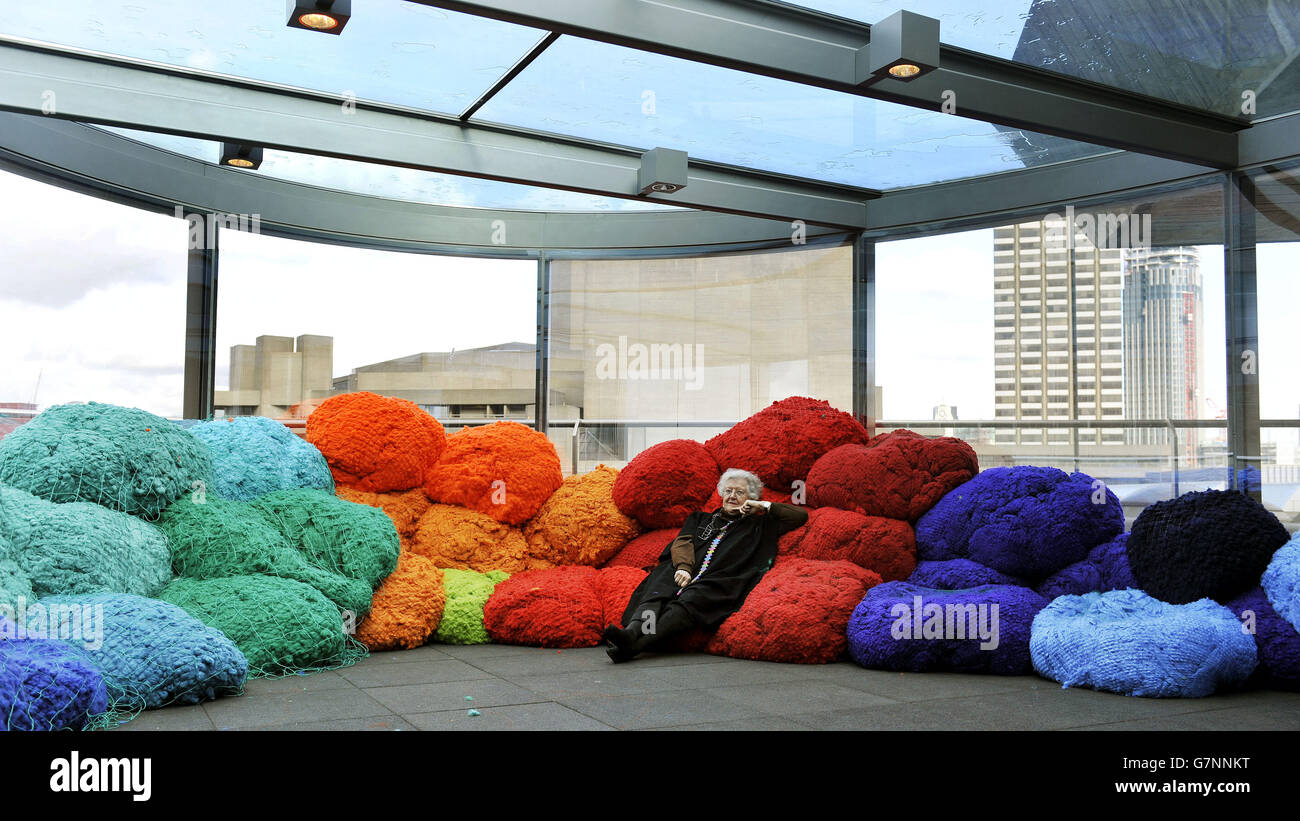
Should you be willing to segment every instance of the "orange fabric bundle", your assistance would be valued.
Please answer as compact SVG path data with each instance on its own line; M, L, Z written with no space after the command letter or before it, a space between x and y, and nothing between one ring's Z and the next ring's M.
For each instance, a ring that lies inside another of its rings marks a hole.
M512 574L526 570L551 568L554 562L532 555L521 531L478 512L454 505L433 504L418 523L412 543L412 550L428 558L439 567L478 571L502 570Z
M609 560L641 531L637 521L620 512L613 499L613 488L619 472L603 465L586 474L568 477L543 505L534 518L525 525L524 534L534 555L544 556L561 565L570 564L597 566Z
M437 629L441 621L446 600L442 571L428 558L404 551L400 556L396 570L383 582L374 595L369 614L358 627L356 638L371 650L411 649L423 645Z
M447 439L441 423L410 401L363 392L329 397L307 419L306 439L320 450L329 464L337 485L373 492L402 491L420 487L445 448Z
M560 462L553 445L545 435L519 423L502 421L476 428L467 428L448 437L446 448L426 478L425 489L432 501L463 506L490 516L498 521L518 525L532 517L563 481Z
M419 521L429 508L431 503L420 487L402 492L375 493L342 487L337 487L336 496L347 501L379 508L383 510L393 522L399 535L403 551L410 550Z

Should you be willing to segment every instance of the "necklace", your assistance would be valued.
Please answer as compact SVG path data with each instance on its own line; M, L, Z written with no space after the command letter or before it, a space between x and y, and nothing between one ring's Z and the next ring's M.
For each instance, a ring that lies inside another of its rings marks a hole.
M691 583L695 582L705 573L718 546L723 539L728 529L736 520L730 520L719 529L711 542L701 563L700 569L696 575L692 578ZM712 520L704 536L707 538L708 533L712 531ZM679 588L675 595L680 595L685 588Z

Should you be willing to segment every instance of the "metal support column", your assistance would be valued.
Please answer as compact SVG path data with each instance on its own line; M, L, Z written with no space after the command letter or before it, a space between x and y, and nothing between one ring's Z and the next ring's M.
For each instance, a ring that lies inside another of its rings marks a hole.
M1261 495L1262 466L1260 436L1259 373L1261 365L1258 344L1255 223L1255 184L1247 173L1231 172L1225 175L1225 290L1228 447L1233 471L1231 486L1242 490L1258 501ZM1254 479L1246 482L1242 472L1244 468L1254 468Z
M535 410L535 428L544 434L548 434L549 404L549 350L550 262L544 252L538 257L537 286L536 371Z
M858 235L855 241L853 260L853 294L852 298L853 356L852 380L853 414L867 429L874 436L876 421L880 418L881 410L877 405L875 355L876 345L875 294L875 241Z
M212 215L190 215L185 226L188 238L186 326L183 401L183 417L189 419L211 419L213 414L216 341L217 271L218 267L218 225L214 224Z

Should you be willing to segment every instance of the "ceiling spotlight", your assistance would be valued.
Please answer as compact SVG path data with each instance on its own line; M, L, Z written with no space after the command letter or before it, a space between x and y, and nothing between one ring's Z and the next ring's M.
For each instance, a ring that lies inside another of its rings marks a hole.
M638 191L641 197L651 193L672 194L686 187L688 161L687 152L657 147L643 153L641 157L641 164L638 174Z
M859 85L873 83L883 79L913 80L937 68L939 63L939 20L906 11L899 11L871 27L871 42L857 51L857 81Z
M351 0L288 0L289 15L287 25L291 27L339 35L351 16Z
M224 166L228 166L245 169L255 170L260 167L263 157L263 147L234 143L223 143L220 164Z

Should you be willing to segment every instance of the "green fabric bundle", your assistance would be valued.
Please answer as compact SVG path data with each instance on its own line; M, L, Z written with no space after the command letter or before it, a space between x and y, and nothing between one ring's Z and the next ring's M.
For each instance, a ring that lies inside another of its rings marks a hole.
M34 598L53 594L126 593L152 598L172 579L171 562L166 536L154 525L129 515L86 502L55 504L15 488L0 486L0 532L2 539L0 560L9 559L27 578L26 586L12 570L0 570L0 587Z
M97 403L54 406L0 440L0 482L56 503L91 502L152 521L181 494L204 491L211 480L212 465L207 446L179 426L146 411Z
M226 500L209 495L201 504L186 496L172 504L159 519L159 526L171 541L171 563L177 574L191 579L215 579L252 574L259 574L293 580L311 585L342 609L351 610L358 620L369 611L373 590L367 583L346 577L322 566L300 552L249 503Z
M490 643L491 639L483 625L483 612L485 604L498 583L508 578L510 574L497 570L481 573L473 571L453 569L443 569L446 600L441 623L433 639L439 642L464 645Z
M294 580L261 575L246 575L204 580L181 578L169 584L158 598L180 607L203 623L220 631L234 643L247 659L249 677L273 676L345 666L365 657L365 649L347 637L338 608L315 588Z
M282 490L265 495L250 503L301 553L316 564L353 579L364 581L373 591L395 570L400 550L400 540L393 522L382 509L343 500L330 493L317 490Z

